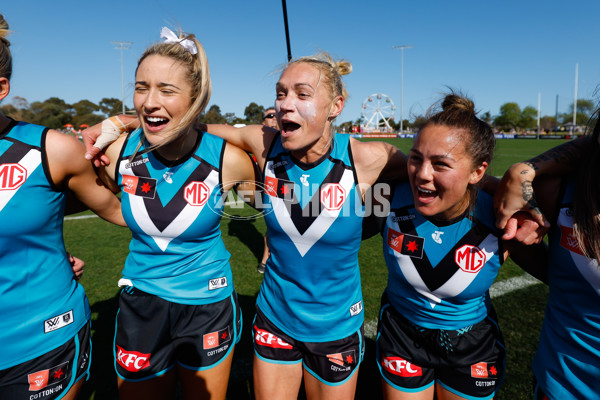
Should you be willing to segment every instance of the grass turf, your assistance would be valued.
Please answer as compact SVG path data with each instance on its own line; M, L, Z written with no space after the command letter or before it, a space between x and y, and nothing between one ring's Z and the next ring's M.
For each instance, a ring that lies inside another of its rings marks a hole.
M85 384L79 399L117 399L116 376L114 372L112 343L114 332L114 319L117 309L117 283L128 249L128 243L131 237L128 229L113 226L97 218L65 220L65 242L69 251L86 262L85 274L81 280L90 301L92 312L93 354L90 380ZM243 309L244 327L242 339L236 348L228 393L228 399L250 399L252 390L251 366L253 351L251 341L251 322L254 315L254 303L263 277L255 271L262 253L263 239L266 228L263 218L245 220L223 219L221 228L226 247L230 252L235 285ZM536 346L548 289L541 284L507 294L493 301L506 342L507 350L507 376L496 399L531 399L532 377L530 365ZM387 280L387 270L381 252L381 239L377 236L363 242L359 254L362 276L365 316L367 322L376 320L379 308L379 300ZM562 142L555 140L523 140L498 140L496 155L488 173L498 176L514 162L528 158ZM380 398L379 376L374 359L374 343L372 339L366 339L366 356L360 370L357 398L368 399ZM522 271L509 259L502 268L497 281L520 275ZM412 139L386 139L407 153L412 143ZM229 210L233 214L247 214L249 210Z

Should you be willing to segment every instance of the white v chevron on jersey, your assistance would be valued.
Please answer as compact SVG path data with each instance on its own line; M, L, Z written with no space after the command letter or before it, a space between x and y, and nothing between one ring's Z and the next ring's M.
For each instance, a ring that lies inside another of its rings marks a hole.
M310 250L313 246L328 230L336 220L343 208L331 209L322 208L320 214L312 222L306 231L300 233L291 216L290 210L286 204L286 200L274 196L270 196L270 201L273 208L273 212L279 224L289 237L302 257ZM354 184L354 175L351 169L346 169L343 173L339 183L346 193L352 193L352 188ZM268 166L265 169L267 177L276 177ZM306 207L312 207L309 203ZM345 202L349 199L347 196Z
M41 152L36 149L30 149L25 155L22 159L18 161L18 165L26 170L25 171L24 181L36 170L41 163ZM18 191L18 186L16 189L8 190L0 190L0 212Z
M397 265L405 278L418 293L427 298L432 309L445 298L451 298L456 296L463 292L475 279L483 266L476 272L466 271L461 268L456 267L452 274L440 285L431 290L432 282L426 282L427 275L422 274L422 268L433 269L426 256L422 259L416 259L407 255L402 254L392 247L390 247L394 254ZM497 237L490 233L477 246L485 255L486 263L498 250L498 241ZM394 220L394 215L388 215L387 226L400 232L401 230L398 222ZM440 263L444 262L448 257L453 258L457 248L455 247L449 253ZM415 264L415 262L421 263L420 267L421 273Z
M572 233L573 219L568 212L569 208L561 208L558 218L557 223L561 230L561 245L567 249L574 263L581 274L584 278L591 286L596 293L600 296L600 269L597 260L588 258L583 255L578 247L575 236Z
M200 205L190 205L188 202L167 225L161 231L152 219L148 210L147 200L143 196L128 195L132 215L143 232L152 238L161 251L165 251L172 240L180 235L189 228L207 205L209 203L204 203ZM208 189L208 193L212 193L219 184L219 173L215 170L211 170L203 181ZM158 188L156 195L160 201ZM123 175L124 170L119 172ZM125 164L122 162L121 167Z

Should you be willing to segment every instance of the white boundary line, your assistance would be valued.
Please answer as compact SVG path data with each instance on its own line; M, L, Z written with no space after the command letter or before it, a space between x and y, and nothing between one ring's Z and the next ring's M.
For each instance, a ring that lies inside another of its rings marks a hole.
M496 282L489 289L491 299L500 297L511 292L534 285L542 283L542 282L528 274L523 275ZM377 319L365 321L364 331L366 337L372 340L376 340L377 330Z
M528 274L523 275L496 282L490 287L490 297L493 298L500 297L510 292L528 287L542 282ZM370 339L375 340L377 332L377 319L366 321L364 326L365 336ZM86 215L82 216L74 216L72 217L68 216L63 219L67 220L75 220L93 218L98 218L98 215Z

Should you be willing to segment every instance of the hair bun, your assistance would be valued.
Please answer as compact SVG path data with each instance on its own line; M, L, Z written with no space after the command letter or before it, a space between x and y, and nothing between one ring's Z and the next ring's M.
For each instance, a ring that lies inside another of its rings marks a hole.
M0 41L4 43L7 47L10 46L10 42L5 38L10 34L9 27L9 26L7 22L2 14L0 14Z
M351 63L345 60L341 60L336 63L336 68L339 75L342 76L350 74L352 71L352 67Z
M474 103L469 98L455 94L456 93L451 93L445 97L443 101L441 106L444 111L454 110L459 111L467 112L476 115Z

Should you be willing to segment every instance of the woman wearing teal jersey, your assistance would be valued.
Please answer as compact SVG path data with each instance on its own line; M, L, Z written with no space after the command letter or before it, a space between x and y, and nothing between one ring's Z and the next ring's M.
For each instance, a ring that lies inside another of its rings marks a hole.
M104 186L99 183L91 163L83 161L84 148L75 138L44 127L17 121L0 114L0 234L0 295L0 355L0 398L12 399L33 397L75 399L89 371L90 353L90 309L82 286L75 281L63 240L62 227L68 191L72 191L78 199L103 218L124 226L119 200ZM12 58L7 38L8 24L0 14L0 102L9 95L12 70Z
M254 169L250 157L242 150L198 129L194 123L210 100L211 84L207 59L201 44L191 35L181 33L177 35L164 27L161 33L164 41L148 47L137 63L133 103L142 127L111 143L107 151L111 166L101 169L101 177L113 190L122 190L122 210L133 236L120 285L124 288L120 295L116 325L114 353L120 399L163 399L175 397L177 379L181 382L183 399L225 399L234 348L240 337L241 311L232 281L229 253L225 249L219 228L224 197L228 191L245 181L254 183Z

